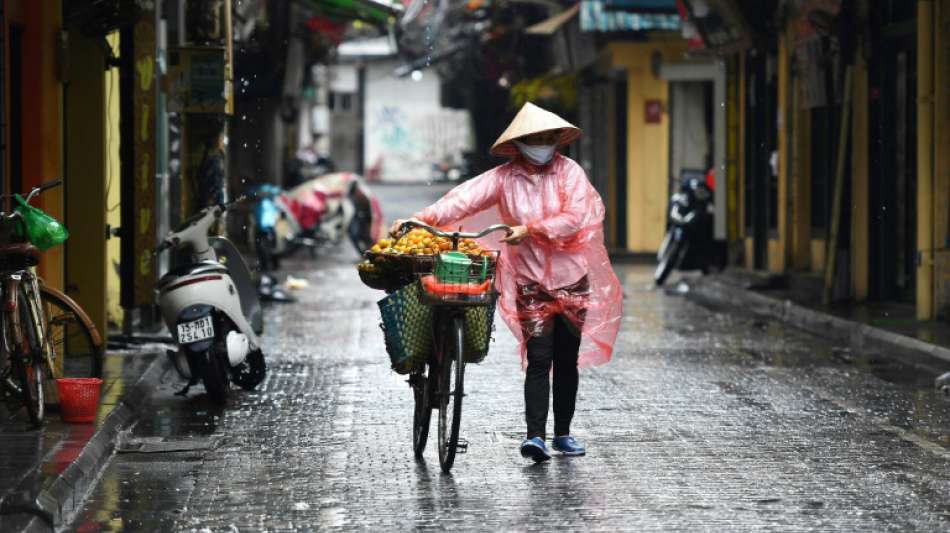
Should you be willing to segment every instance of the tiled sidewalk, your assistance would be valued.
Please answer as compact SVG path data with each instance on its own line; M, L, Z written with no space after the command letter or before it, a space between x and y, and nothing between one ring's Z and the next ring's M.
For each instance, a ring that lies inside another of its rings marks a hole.
M111 354L106 357L100 405L96 421L91 424L71 424L63 422L56 411L48 413L42 429L31 429L25 414L12 398L0 403L0 492L0 531L18 530L42 512L43 505L36 500L74 463L98 431L102 430L109 417L156 357L154 352L147 354Z

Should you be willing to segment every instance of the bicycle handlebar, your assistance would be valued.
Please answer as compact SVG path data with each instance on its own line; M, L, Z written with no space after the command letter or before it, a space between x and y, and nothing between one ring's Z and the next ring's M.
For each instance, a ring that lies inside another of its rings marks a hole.
M57 179L52 181L42 184L38 187L39 193L59 186L63 184L63 179Z
M416 227L424 229L437 236L452 239L458 239L465 238L474 239L483 237L491 233L504 230L508 236L512 233L511 227L503 224L496 224L488 227L480 232L475 233L469 232L446 232L433 227L424 223L411 220L408 220L400 226L400 234L405 234L405 229L412 227Z
M61 179L57 179L42 184L33 188L27 195L24 201L28 204L39 194L48 190L62 185L63 181ZM0 212L0 216L10 219L21 216L19 212L15 209L12 209L10 213ZM13 198L17 195L15 194L9 194L5 195L0 195L0 199Z

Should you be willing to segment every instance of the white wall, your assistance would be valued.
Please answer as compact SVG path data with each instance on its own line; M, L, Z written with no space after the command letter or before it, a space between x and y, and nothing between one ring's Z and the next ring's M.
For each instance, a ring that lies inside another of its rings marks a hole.
M398 62L382 61L369 64L366 71L366 81L364 147L366 170L381 164L380 179L392 181L423 181L429 179L432 165L447 159L457 162L462 151L470 149L472 138L468 112L442 108L440 104L440 85L434 70L425 70L420 81L395 77L392 73Z

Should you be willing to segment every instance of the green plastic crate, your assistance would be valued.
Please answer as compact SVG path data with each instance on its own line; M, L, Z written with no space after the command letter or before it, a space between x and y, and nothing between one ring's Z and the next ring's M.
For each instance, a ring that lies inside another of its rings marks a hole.
M436 277L440 282L445 283L461 284L470 282L470 273L472 264L472 260L465 254L461 252L453 251L438 255L436 260L434 273Z

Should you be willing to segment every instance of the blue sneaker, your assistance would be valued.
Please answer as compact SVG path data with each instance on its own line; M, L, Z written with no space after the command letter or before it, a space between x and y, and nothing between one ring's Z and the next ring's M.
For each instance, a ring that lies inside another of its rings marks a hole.
M568 435L568 436L555 437L553 441L553 448L566 456L584 456L586 453L586 448L577 442L573 437Z
M549 460L551 456L546 447L543 439L537 437L524 440L521 445L520 450L521 455L526 458L530 458L538 463Z

